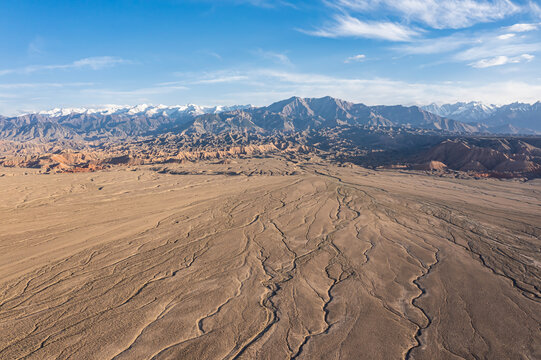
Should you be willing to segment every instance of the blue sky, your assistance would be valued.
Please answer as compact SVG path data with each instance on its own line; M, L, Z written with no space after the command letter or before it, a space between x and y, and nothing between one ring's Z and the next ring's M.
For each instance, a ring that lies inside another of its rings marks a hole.
M541 2L526 0L302 0L145 0L131 1L109 0L1 0L0 8L0 115L62 107L71 107L145 103L219 105L246 104L262 105L291 96L316 97L327 95L369 104L419 104L477 100L488 103L533 102L541 99Z

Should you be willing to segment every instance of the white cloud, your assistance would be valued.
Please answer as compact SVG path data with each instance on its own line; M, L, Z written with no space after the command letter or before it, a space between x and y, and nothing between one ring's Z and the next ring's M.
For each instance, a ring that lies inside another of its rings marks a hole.
M537 24L518 23L511 26L504 28L508 30L507 31L516 33L517 32L524 32L533 31L538 29L538 24Z
M396 41L410 41L415 37L420 35L420 31L396 23L384 21L385 22L371 21L362 21L354 17L347 15L335 15L333 23L319 29L312 31L302 30L306 33L315 36L332 38L345 37L358 37Z
M474 63L470 64L472 66L476 68L484 68L503 65L509 63L510 59L509 57L505 56L498 56L492 58L486 59L482 59Z
M384 16L391 15L397 15L406 20L425 24L433 28L440 29L452 28L454 29L470 27L475 24L490 22L503 19L511 15L525 10L525 8L516 4L510 0L336 0L327 2L329 5L351 11L356 11L362 13L369 11L376 12Z
M351 56L345 59L344 63L359 62L365 61L366 57L364 54L359 54L357 55Z
M477 68L486 68L495 66L499 66L512 63L528 62L534 59L534 56L529 54L524 54L515 57L501 56L497 56L492 58L482 59L476 62L470 64L470 66Z
M20 68L0 70L0 75L15 74L27 74L45 70L74 69L89 68L93 70L98 70L119 65L117 64L129 63L129 61L117 57L107 56L103 56L99 57L93 57L85 58L66 64L42 65L32 65Z
M500 35L499 34L498 39L502 40L506 40L512 38L513 36L514 38L516 34L512 33L507 33L505 34Z

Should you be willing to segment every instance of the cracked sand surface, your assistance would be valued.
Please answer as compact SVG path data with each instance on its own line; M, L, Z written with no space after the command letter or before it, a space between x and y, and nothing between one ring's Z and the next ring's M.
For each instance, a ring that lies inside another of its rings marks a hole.
M375 171L313 163L298 164L295 174L280 175L283 160L271 158L238 161L239 176L222 175L232 167L226 164L221 174L160 173L149 167L77 174L37 175L21 169L1 169L0 182L0 359L7 359L363 359L541 359L541 184L492 180L462 180L388 171ZM241 169L272 168L272 175L245 176ZM206 169L204 163L192 167Z

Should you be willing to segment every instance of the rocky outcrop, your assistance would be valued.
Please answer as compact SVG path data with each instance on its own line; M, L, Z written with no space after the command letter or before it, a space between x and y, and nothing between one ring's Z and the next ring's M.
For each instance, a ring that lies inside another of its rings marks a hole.
M493 174L498 176L504 173L516 175L533 175L538 176L541 172L541 149L538 148L521 140L505 140L485 141L483 146L479 146L482 142L477 145L462 139L456 140L446 140L424 153L419 157L418 162L422 163L433 162L435 161L443 164L451 169L460 171L469 172Z
M168 140L162 139L165 143L161 143L157 139L150 145L144 142L135 142L126 144L104 143L97 146L89 146L82 143L72 147L60 148L56 145L34 144L26 143L22 146L15 142L0 142L0 148L4 154L0 159L0 166L13 167L37 168L46 173L97 171L115 166L129 166L147 164L179 163L187 161L222 159L229 159L239 157L251 157L274 153L295 154L301 154L310 152L311 148L302 144L286 142L276 142L256 140L251 144L245 144L236 146L221 144L216 138L214 144L210 141L206 144L187 144L177 137L173 137Z

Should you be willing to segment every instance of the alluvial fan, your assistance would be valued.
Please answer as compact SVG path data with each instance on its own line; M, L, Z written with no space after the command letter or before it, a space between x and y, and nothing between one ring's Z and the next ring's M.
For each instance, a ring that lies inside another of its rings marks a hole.
M463 358L512 359L541 358L541 223L541 183L491 180L463 180L392 171L375 171L305 162L290 165L282 159L268 157L215 165L216 173L202 172L209 167L203 162L184 172L160 171L155 167L122 168L105 172L43 175L20 169L2 169L0 180L0 337L0 359L77 359L455 359Z

